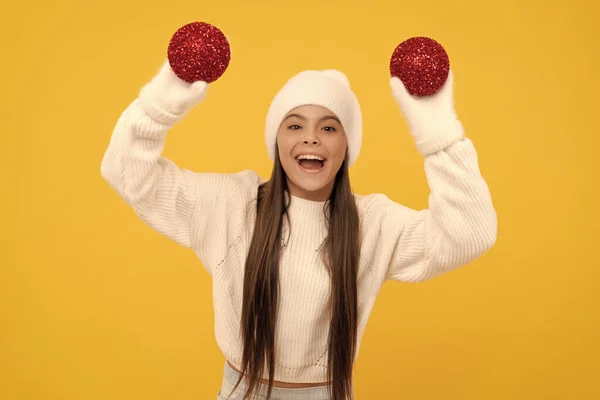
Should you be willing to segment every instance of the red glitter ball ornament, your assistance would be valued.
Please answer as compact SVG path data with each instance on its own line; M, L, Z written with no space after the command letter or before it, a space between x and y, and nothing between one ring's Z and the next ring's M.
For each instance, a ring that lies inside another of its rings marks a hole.
M172 37L168 47L168 59L172 70L181 79L189 83L198 81L213 82L223 75L230 63L230 46L225 36L219 29L212 25L204 22L192 22L178 29Z
M399 78L405 86L409 94L419 97L433 95L443 86L447 79L449 72L449 59L447 53L439 43L432 39L425 37L412 37L401 43L396 47L391 57L390 64L390 71L391 75Z

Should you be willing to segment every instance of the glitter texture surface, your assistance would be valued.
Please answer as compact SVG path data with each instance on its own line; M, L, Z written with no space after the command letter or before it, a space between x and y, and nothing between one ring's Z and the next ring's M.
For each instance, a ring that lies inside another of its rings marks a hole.
M192 22L182 27L172 36L168 48L168 59L173 72L181 79L189 83L204 81L208 83L215 81L226 71L230 61L230 46L224 34L216 27L204 22Z
M396 47L391 57L390 64L390 71L391 75L399 78L404 84L407 90L411 95L421 97L435 94L442 87L446 81L449 73L449 59L447 53L439 43L432 39L425 37L412 37L401 43Z

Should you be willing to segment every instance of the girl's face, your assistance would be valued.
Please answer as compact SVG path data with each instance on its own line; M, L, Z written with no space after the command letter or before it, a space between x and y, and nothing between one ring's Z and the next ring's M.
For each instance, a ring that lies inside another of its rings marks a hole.
M328 199L332 191L335 177L346 156L347 148L347 141L345 133L339 120L332 112L323 107L310 105L295 108L288 113L281 124L277 134L277 140L279 157L287 177L290 193L294 196L315 201L324 201Z

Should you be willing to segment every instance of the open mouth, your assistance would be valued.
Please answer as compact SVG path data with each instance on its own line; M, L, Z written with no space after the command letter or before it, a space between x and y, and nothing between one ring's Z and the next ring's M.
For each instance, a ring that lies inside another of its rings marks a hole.
M312 173L312 174L321 172L323 170L326 160L326 159L320 156L314 155L303 154L296 157L296 160L299 166L302 171L308 173Z

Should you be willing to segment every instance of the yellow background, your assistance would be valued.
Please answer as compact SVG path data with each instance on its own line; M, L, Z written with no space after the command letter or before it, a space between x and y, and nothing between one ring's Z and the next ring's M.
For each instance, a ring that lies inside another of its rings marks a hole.
M251 167L267 178L270 170L262 135L265 114L271 98L288 77L305 68L338 68L348 74L364 110L365 132L361 157L351 173L357 193L382 192L411 207L426 208L428 191L422 163L388 87L388 59L396 45L410 36L425 35L439 40L449 53L456 78L456 109L478 150L482 172L488 180L499 216L498 244L480 260L457 271L422 284L386 283L368 325L356 370L356 399L600 399L600 255L598 85L598 6L591 1L460 1L216 1L73 1L10 2L2 8L2 138L0 146L1 207L0 260L0 398L8 400L109 399L113 400L214 399L220 385L223 359L214 341L210 278L193 254L148 229L101 178L99 164L118 116L163 63L169 38L181 25L198 19L213 23L226 32L232 47L232 61L225 76L210 87L208 99L170 133L165 154L184 167L199 171L233 172Z

